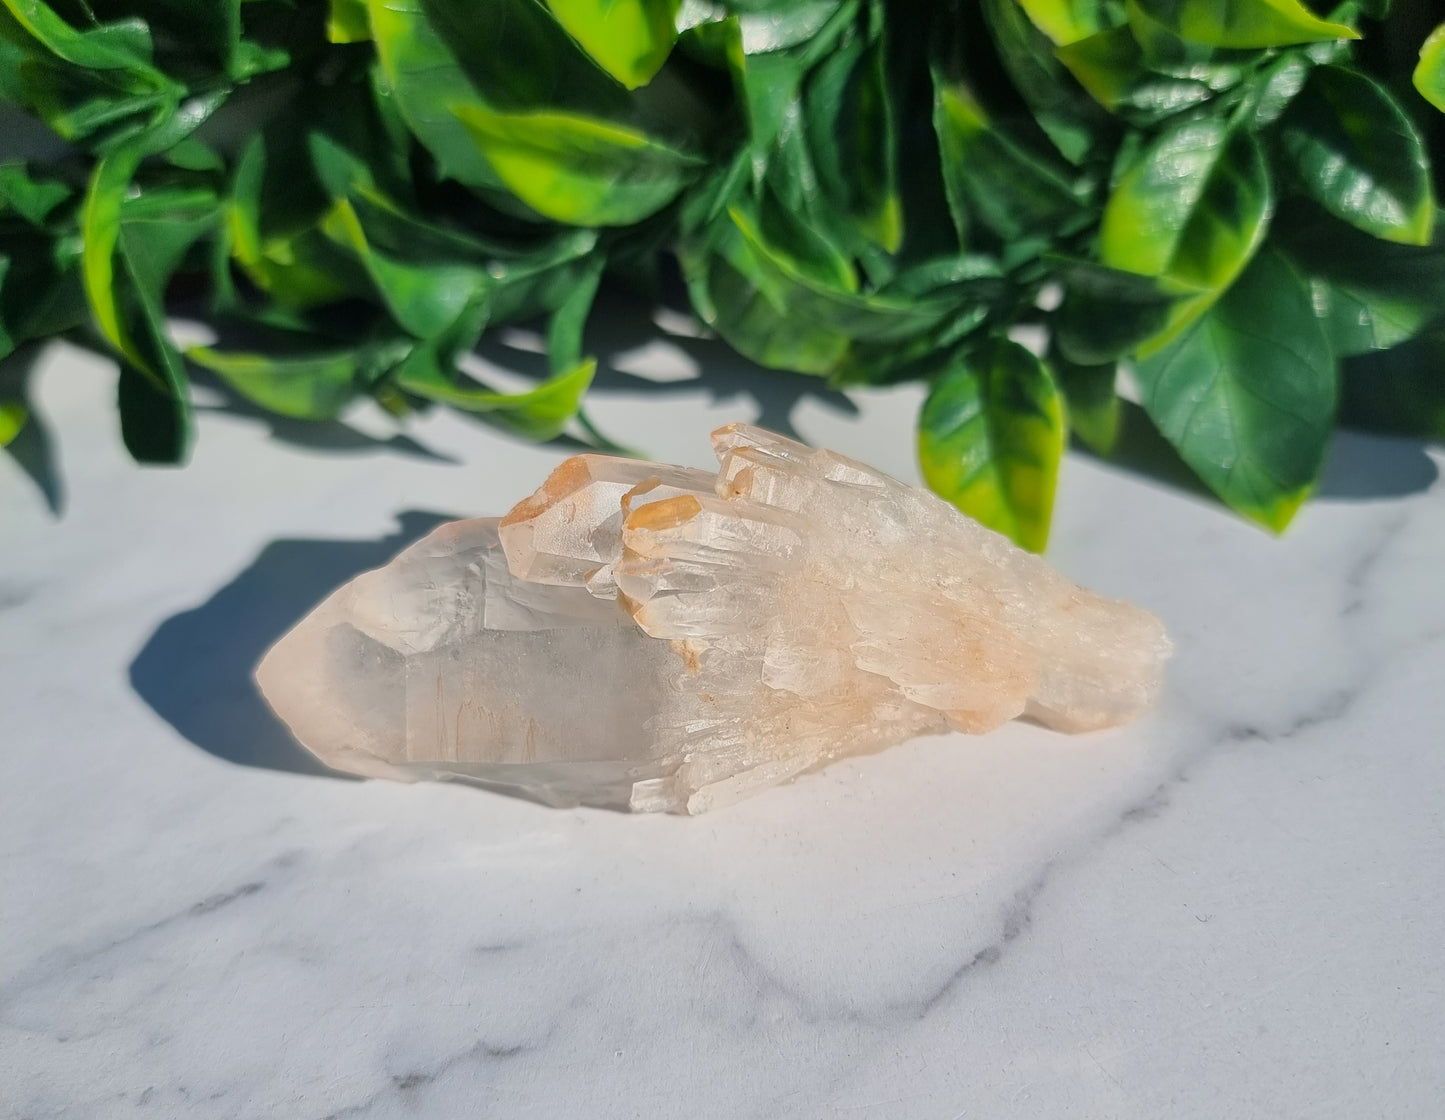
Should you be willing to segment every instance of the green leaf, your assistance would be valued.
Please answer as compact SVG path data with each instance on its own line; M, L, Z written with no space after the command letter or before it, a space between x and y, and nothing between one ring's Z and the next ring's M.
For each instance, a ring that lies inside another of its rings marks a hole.
M1317 67L1280 122L1280 144L1305 192L1338 217L1375 236L1407 244L1429 244L1435 214L1429 160L1422 139L1402 108L1386 90L1365 75L1335 65Z
M1413 85L1423 98L1445 113L1445 23L1441 23L1429 36L1420 48L1419 61L1412 75Z
M513 394L498 393L473 382L456 378L452 372L444 370L428 356L420 360L402 362L393 375L397 386L418 396L467 411L488 414L509 428L534 439L543 440L555 438L578 411L581 401L595 374L596 360L587 359L525 393Z
M0 447L9 446L19 434L29 418L29 410L24 401L16 399L0 399Z
M556 112L500 113L479 105L460 103L451 106L503 183L520 199L542 215L568 224L608 226L633 224L667 205L695 175L703 161L670 147L630 127L582 116Z
M665 62L677 37L676 18L681 0L547 0L547 5L562 26L601 67L630 90L649 82Z
M1337 392L1335 361L1312 305L1307 283L1280 254L1262 251L1225 296L1170 346L1136 364L1135 371L1145 409L1163 434L1208 486L1232 508L1275 532L1282 531L1311 490L1321 466L1335 412Z
M152 42L146 23L136 19L100 24L79 32L44 4L28 0L5 0L0 6L0 89L6 98L34 113L62 138L99 150L125 146L141 135L173 124L184 89L151 64Z
M1286 53L1254 75L1248 84L1244 102L1235 112L1236 119L1246 119L1249 126L1257 131L1267 127L1279 119L1303 89L1315 64L1306 51L1294 50Z
M933 290L861 294L851 267L814 231L765 198L761 207L739 197L719 220L683 240L679 250L692 301L700 316L742 353L765 366L828 375L838 371L854 341L895 344L929 331L961 311L959 291L942 278Z
M1229 78L1207 63L1199 63L1181 74L1163 73L1149 65L1138 42L1128 26L1109 29L1059 48L1056 56L1094 100L1107 109L1136 124L1154 125L1186 110L1212 100Z
M366 0L329 0L329 11L327 25L327 39L333 43L351 43L368 41L372 39Z
M809 147L820 187L863 237L890 253L896 253L903 239L902 213L897 180L897 146L885 66L884 44L880 33L870 41L857 39L831 54L809 76L804 101Z
M200 366L216 374L234 390L263 407L282 415L300 419L323 420L336 418L357 392L373 382L377 374L398 362L409 351L406 343L388 343L339 351L279 356L261 353L225 352L203 347L188 348L186 356Z
M502 185L466 128L450 108L464 102L484 107L458 58L427 17L425 0L366 0L370 25L387 90L409 128L436 159L442 174L473 186L493 187Z
M1128 0L1130 22L1136 26L1141 19L1152 20L1187 41L1214 47L1241 49L1258 49L1332 40L1359 38L1359 33L1347 25L1320 19L1298 0Z
M1118 440L1121 424L1121 401L1116 391L1118 364L1111 362L1098 365L1081 365L1070 362L1061 354L1052 353L1050 362L1065 397L1069 430L1098 455L1106 457L1112 453Z
M428 338L447 330L464 310L480 301L490 288L490 278L480 265L441 260L404 260L378 250L371 242L351 202L341 198L321 223L321 230L338 243L348 245L357 255L386 307L403 328L418 338Z
M1180 298L1163 291L1157 279L1113 269L1089 261L1060 259L1059 276L1064 285L1064 296L1050 323L1054 342L1064 360L1079 366L1111 365L1166 329L1172 309Z
M967 514L1036 553L1046 546L1059 465L1065 445L1064 403L1046 364L1021 345L999 338L954 365L934 382L920 416L918 446L923 476L931 488Z
M1050 39L1034 25L1016 0L984 0L982 10L1001 62L1040 126L1061 154L1072 163L1080 164L1098 147L1107 117L1095 106L1078 96L1078 84L1061 62Z
M253 138L243 150L234 172L226 221L231 254L250 280L284 309L300 310L328 303L369 288L366 277L356 278L354 263L316 229L329 203L314 180L298 173L300 156L297 146L272 145L275 137L269 133Z
M73 192L69 186L56 180L34 177L24 163L0 164L0 216L8 209L19 215L28 223L37 227L43 226L48 216L63 202L70 198Z
M25 341L55 335L79 326L90 319L90 311L79 276L80 239L68 235L52 238L39 230L7 230L0 254L0 358Z
M1340 422L1348 426L1381 433L1445 440L1445 330L1434 329L1390 350L1350 358L1345 361Z
M134 340L120 302L122 286L116 275L116 252L120 235L121 208L127 188L140 163L140 153L135 150L123 150L99 160L94 168L81 219L85 247L82 262L82 274L86 293L97 325L104 337L128 360L143 368L150 364ZM159 381L161 374L148 369Z
M1006 241L1073 228L1087 215L1067 179L1031 154L994 126L966 88L935 75L936 95L934 121L940 144L945 185L961 238L965 236L970 217L975 217Z
M1103 0L1017 0L1032 22L1056 44L1066 45L1088 37L1106 28L1109 22L1107 7Z
M82 280L96 326L122 357L118 393L124 442L133 457L142 462L175 463L184 460L190 440L190 405L184 366L166 331L163 297L167 273L184 250L183 235L167 229L161 242L151 245L141 233L126 238L136 258L123 252L124 218L131 181L141 159L140 151L129 147L102 158L95 166L80 219L84 246L81 267Z
M602 275L605 258L598 254L580 280L553 313L549 324L547 340L549 361L553 375L559 375L580 365L583 359L583 337L586 321L594 302Z
M1313 301L1336 355L1345 356L1396 347L1445 314L1445 244L1426 247L1405 246L1373 238L1316 211L1311 214L1295 208L1278 220L1271 236L1309 278Z
M1166 130L1122 176L1104 209L1100 238L1100 259L1109 267L1159 278L1164 291L1187 296L1172 308L1166 326L1141 352L1161 346L1204 312L1229 286L1249 262L1262 241L1274 204L1273 188L1259 145L1248 131L1230 132L1222 121L1206 118L1183 121Z
M171 86L170 80L152 65L152 46L148 27L138 19L100 25L84 32L78 31L40 0L3 0L4 6L21 27L39 44L60 60L82 69L115 72L114 82L133 92L151 92Z

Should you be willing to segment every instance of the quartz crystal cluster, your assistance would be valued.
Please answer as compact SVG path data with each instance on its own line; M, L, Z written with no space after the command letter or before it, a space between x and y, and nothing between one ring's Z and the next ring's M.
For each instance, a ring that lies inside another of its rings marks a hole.
M445 524L382 568L341 587L269 652L256 673L265 696L302 742L333 768L367 776L466 780L553 804L696 813L729 802L836 759L949 729L978 733L1021 715L1065 732L1122 724L1143 712L1157 693L1170 646L1159 620L1144 610L1086 591L932 495L829 451L817 450L758 428L735 424L713 433L718 473L590 454L569 458L505 517Z

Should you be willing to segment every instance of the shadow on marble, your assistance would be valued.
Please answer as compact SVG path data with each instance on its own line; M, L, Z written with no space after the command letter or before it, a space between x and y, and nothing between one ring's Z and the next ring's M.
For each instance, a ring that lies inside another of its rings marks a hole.
M359 573L382 566L409 544L451 517L423 510L400 513L397 530L377 540L283 539L267 544L252 564L200 606L171 616L154 632L129 666L129 681L140 698L190 742L217 757L239 765L342 778L301 748L264 702L251 675L266 650L330 592Z
M1435 483L1440 469L1427 452L1428 442L1417 438L1394 437L1341 429L1334 434L1316 496L1336 500L1366 500L1404 496L1425 491Z
M857 416L860 410L853 400L820 377L766 368L741 355L719 337L677 333L661 328L654 319L654 305L624 292L605 291L600 294L586 333L586 352L598 355L598 369L591 388L595 394L637 393L664 400L670 396L705 394L712 405L747 397L756 404L755 424L800 440L793 423L794 409L807 398L846 416ZM493 365L539 380L549 375L546 355L508 343L505 332L493 331L484 336L477 348L478 355ZM658 342L680 353L697 374L662 380L619 368L617 362L629 353ZM692 316L684 303L674 298L661 300L655 307L684 321Z
M1417 438L1387 436L1341 428L1333 432L1315 498L1331 500L1358 501L1401 497L1426 491L1436 482L1440 471L1428 451L1431 442ZM1138 405L1126 401L1122 403L1120 431L1112 454L1105 459L1075 440L1072 450L1144 477L1166 487L1218 505L1218 500L1159 432Z
M396 433L388 437L371 436L339 420L321 421L290 418L269 411L238 394L217 377L207 371L191 367L191 382L206 389L217 403L195 405L197 413L217 412L254 420L267 427L269 439L294 447L332 454L353 454L392 453L444 463L456 463L455 459L430 449L408 435Z

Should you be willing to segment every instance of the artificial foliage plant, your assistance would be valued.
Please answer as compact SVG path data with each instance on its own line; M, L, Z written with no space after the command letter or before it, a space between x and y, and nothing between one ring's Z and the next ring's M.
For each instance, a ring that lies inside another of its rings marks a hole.
M399 415L435 403L480 413L535 439L577 424L594 370L583 329L603 277L642 278L675 259L696 314L741 354L764 366L819 375L841 386L927 381L917 443L927 483L961 508L1034 550L1045 545L1060 457L1069 436L1107 456L1127 425L1149 423L1224 503L1278 531L1312 489L1334 424L1344 420L1436 438L1445 433L1445 263L1430 148L1440 154L1445 105L1445 27L1403 0L697 0L0 0L0 96L64 141L50 160L0 162L0 357L30 340L78 332L117 356L119 417L126 446L140 462L182 462L192 433L188 379L199 366L263 408L324 421L364 393ZM504 393L462 373L457 362L489 328L518 319L545 320L553 375L526 393ZM213 325L244 327L247 347L178 348L166 326L179 292L202 300ZM8 442L27 422L23 394L0 400L0 435ZM1014 341L1030 325L1045 346Z

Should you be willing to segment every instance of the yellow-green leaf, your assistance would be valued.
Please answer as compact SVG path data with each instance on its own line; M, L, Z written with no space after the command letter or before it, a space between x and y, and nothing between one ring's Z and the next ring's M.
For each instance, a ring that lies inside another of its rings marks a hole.
M472 381L461 380L441 367L434 351L419 345L394 372L394 383L400 388L421 397L468 411L491 415L505 425L533 439L550 439L562 433L567 423L578 412L582 398L596 373L596 360L589 358L527 392L515 394L498 393Z
M327 27L327 38L334 43L348 43L370 41L371 35L366 0L330 0L330 6Z
M1275 202L1271 179L1257 141L1247 131L1231 132L1223 121L1206 118L1186 121L1169 129L1124 173L1105 207L1100 236L1100 261L1112 268L1159 278L1164 291L1184 296L1170 311L1165 329L1142 352L1162 345L1205 311L1234 281L1260 246Z
M350 350L305 355L285 356L239 352L223 352L202 346L186 350L187 357L202 367L216 374L237 392L269 410L292 418L321 420L334 418L354 395L359 381L375 362L375 352Z
M1435 107L1445 113L1445 22L1431 33L1422 46L1419 53L1419 61L1413 73L1413 83L1418 92Z
M1058 472L1066 437L1064 401L1046 364L1024 347L1007 339L999 339L952 365L934 382L920 416L918 446L922 473L930 488L985 525L1010 537L1024 547L1039 553L1046 546Z
M601 67L629 89L637 88L649 82L666 60L677 37L676 16L681 0L547 0L548 6L560 24Z
M1066 45L1093 35L1107 27L1107 16L1103 0L1017 0L1034 24L1057 45Z
M477 104L462 103L451 106L496 174L517 197L545 217L569 224L595 226L630 225L671 202L703 164L701 160L663 144L631 127L579 115L554 111L498 112Z
M102 334L121 354L150 375L159 379L133 338L119 303L120 288L116 278L116 251L120 235L121 210L126 189L140 162L140 152L133 148L125 148L106 156L96 163L82 210L81 230L83 235L82 280L94 319Z
M8 446L21 431L29 417L29 412L24 402L19 400L0 400L0 446Z
M1340 39L1358 39L1360 34L1348 25L1319 18L1298 0L1128 0L1130 24L1154 22L1189 42L1214 47L1242 49L1269 48Z

